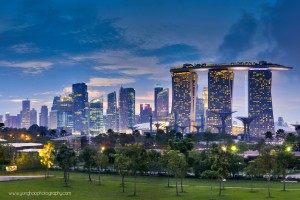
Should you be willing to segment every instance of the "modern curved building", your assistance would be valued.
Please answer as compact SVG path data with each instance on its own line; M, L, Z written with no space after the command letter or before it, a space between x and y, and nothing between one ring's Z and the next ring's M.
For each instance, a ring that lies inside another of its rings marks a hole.
M255 117L255 121L251 124L250 131L252 135L260 135L268 131L274 132L274 122L271 90L272 76L272 71L280 71L291 70L292 68L281 65L269 63L265 61L260 61L259 63L253 62L236 62L225 64L185 64L182 66L177 66L170 69L172 77L172 89L173 95L172 108L171 123L175 124L174 119L175 114L177 115L177 124L191 127L191 122L195 121L195 104L197 96L197 72L208 72L208 102L207 125L208 128L212 128L221 124L221 120L217 113L232 113L232 99L233 93L234 71L248 71L248 107L249 117ZM225 120L227 134L232 132L232 119L231 115Z

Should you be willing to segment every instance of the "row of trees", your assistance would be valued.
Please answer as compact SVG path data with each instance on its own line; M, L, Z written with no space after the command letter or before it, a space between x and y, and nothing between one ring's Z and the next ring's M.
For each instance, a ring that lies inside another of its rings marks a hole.
M68 185L69 173L72 168L81 162L88 173L89 181L92 181L91 176L93 169L99 173L99 184L101 184L100 173L109 166L109 164L113 165L115 170L120 174L121 178L122 191L125 192L125 177L131 174L134 178L133 196L137 194L137 184L136 180L138 174L148 174L165 175L169 178L167 184L170 188L170 177L175 177L176 193L179 196L179 192L183 192L183 180L186 176L188 172L193 173L198 177L209 179L218 179L219 183L219 195L222 195L223 180L229 177L244 176L248 176L251 180L251 192L253 189L253 179L257 177L264 177L267 179L269 196L271 196L270 187L270 182L273 176L280 176L283 181L283 190L286 189L285 181L288 169L295 166L298 161L287 146L278 146L264 145L260 150L260 155L256 159L248 161L243 158L243 151L247 150L247 146L242 142L235 146L231 144L226 146L222 145L212 144L211 149L202 151L193 150L193 142L188 138L178 139L169 140L168 148L161 152L151 149L146 149L144 145L140 143L130 144L123 146L119 144L113 149L108 148L103 151L92 146L88 146L83 149L77 157L75 151L66 145L62 145L57 151L55 155L55 160L62 169L64 173L64 180L66 185Z

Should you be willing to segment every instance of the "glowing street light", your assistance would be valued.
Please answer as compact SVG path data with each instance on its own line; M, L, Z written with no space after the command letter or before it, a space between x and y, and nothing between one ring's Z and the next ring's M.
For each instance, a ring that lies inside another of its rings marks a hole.
M223 152L224 150L224 153L227 149L226 146L222 146L221 148Z
M292 150L291 146L287 146L286 148L286 152L291 152Z
M101 152L103 152L105 150L105 146L102 146L101 148Z
M236 146L234 145L231 146L231 151L234 152L236 152L238 150Z

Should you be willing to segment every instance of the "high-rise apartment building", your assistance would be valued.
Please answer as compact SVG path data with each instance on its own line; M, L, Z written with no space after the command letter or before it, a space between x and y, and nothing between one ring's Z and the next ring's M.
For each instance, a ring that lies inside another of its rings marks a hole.
M193 129L191 126L191 121L195 121L196 113L196 109L197 87L198 77L197 73L189 71L189 69L192 65L188 64L184 64L180 71L176 70L171 70L172 80L172 92L173 96L172 107L171 124L175 124L175 117L177 120L177 125L182 126L187 126Z
M23 100L22 103L21 119L21 128L26 128L27 130L30 126L30 100L26 99L28 100Z
M133 127L135 124L135 92L134 88L125 88L121 87L119 93L119 128L120 132L125 132L129 127Z
M272 76L272 72L267 69L258 69L260 70L251 69L248 73L248 84L249 88L248 90L249 94L248 99L248 111L250 117L256 117L250 125L250 133L254 135L262 135L268 131L275 132L274 127L274 121L271 90Z
M152 114L152 107L151 109L150 104L140 104L140 123L145 123L149 122L150 118L150 117Z
M118 131L118 116L117 99L116 92L112 92L107 95L107 110L106 114L107 118L107 127L105 128L110 129L111 129L115 131Z
M48 127L48 107L46 105L42 105L41 108L39 123L41 125L39 126Z
M86 124L87 122L85 110L87 103L88 105L88 100L87 85L84 83L77 83L72 85L72 91L73 103L73 107L74 115L73 113L74 127L74 132L76 132L79 134L82 132L86 132Z
M157 111L159 110L158 107L157 103L158 101L158 93L162 91L163 89L163 88L160 84L156 84L155 88L154 89L154 110L155 108L154 112L154 116L157 117Z
M169 116L169 89L167 88L165 88L157 94L157 119L164 119Z
M90 102L89 111L90 120L89 121L89 131L92 136L96 136L102 133L105 133L105 128L103 118L103 98L101 95L101 97L94 99Z

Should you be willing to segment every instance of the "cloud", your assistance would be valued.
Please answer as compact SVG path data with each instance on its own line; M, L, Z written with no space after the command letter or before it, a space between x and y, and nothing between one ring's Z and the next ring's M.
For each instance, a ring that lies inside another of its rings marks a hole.
M26 100L24 99L12 99L8 100L4 100L2 101L17 103L22 103L22 101ZM30 99L29 98L30 102L35 103L37 103L41 100L37 99Z
M17 44L10 47L10 50L12 50L16 52L17 53L25 54L34 53L39 53L40 51L39 49L32 44L30 43L20 43L22 44Z
M4 61L0 61L0 67L8 67L19 68L24 69L24 73L33 74L39 74L43 71L49 69L53 64L52 62L46 61L32 61L16 62Z
M88 86L99 87L118 86L117 85L127 84L135 82L135 79L131 78L91 78L87 84Z
M225 36L223 41L218 50L222 58L220 59L224 60L231 61L236 59L238 55L252 48L252 40L255 36L258 25L258 20L253 16L255 15L245 12L244 11L242 16L237 22L232 25L230 29L228 34Z
M90 99L96 98L100 98L98 97L102 96L106 94L104 91L92 90L88 90L88 95Z

